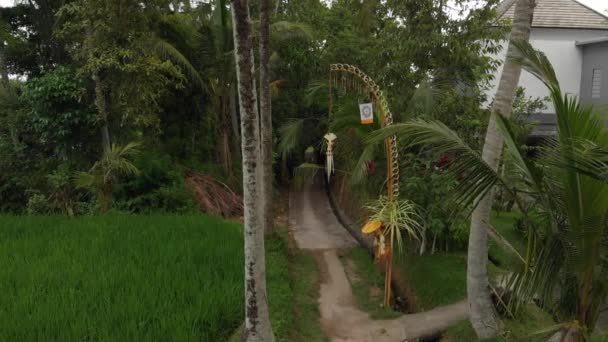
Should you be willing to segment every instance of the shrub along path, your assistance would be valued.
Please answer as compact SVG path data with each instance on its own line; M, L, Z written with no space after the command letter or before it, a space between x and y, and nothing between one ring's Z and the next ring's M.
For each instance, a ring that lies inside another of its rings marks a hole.
M318 185L306 185L302 191L290 193L290 202L289 223L295 240L299 248L316 254L319 267L322 271L322 278L319 301L322 327L331 341L388 342L410 340L433 335L466 318L468 313L466 302L460 302L420 313L404 315L398 318L389 320L372 320L369 315L358 308L343 265L338 258L338 251L356 246L356 242L348 232L342 227L333 213L326 195Z

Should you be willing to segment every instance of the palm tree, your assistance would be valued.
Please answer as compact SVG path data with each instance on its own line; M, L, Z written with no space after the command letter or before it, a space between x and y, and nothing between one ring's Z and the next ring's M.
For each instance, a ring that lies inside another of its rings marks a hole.
M94 102L100 119L103 150L107 152L111 149L112 141L109 127L112 119L111 103L108 94L110 87L108 76L117 71L106 67L95 66L91 76L94 84L95 100ZM150 53L159 57L160 59L168 61L180 68L189 81L196 87L202 91L208 89L200 74L187 57L178 49L168 41L154 32L150 37L150 51L138 53ZM85 45L89 48L96 44L96 40L101 38L95 36L97 33L95 28L94 21L89 21L89 25L86 29L86 34ZM165 30L169 30L178 31L169 19L171 15L163 14L159 22ZM103 22L106 18L96 19Z
M16 42L16 38L11 33L8 25L3 19L0 23L0 86L3 91L6 103L9 106L13 106L16 102L17 98L14 93L10 83L8 66L7 63L7 51L10 46ZM19 138L14 119L8 121L8 129L14 148L17 149L19 144Z
M236 97L235 77L235 68L232 60L233 48L230 17L227 0L216 0L209 17L209 21L206 23L208 34L202 42L200 49L203 55L212 62L208 77L209 83L213 85L210 90L212 97L213 108L219 123L219 137L218 142L219 160L225 175L229 177L234 176L232 164L233 154L239 156L238 142L238 120L234 98ZM230 146L234 147L232 151Z
M270 50L269 46L270 38L270 21L271 7L270 0L260 0L260 35L259 42L260 64L260 107L261 127L262 181L263 188L262 193L263 215L264 228L267 233L273 231L273 208L272 203L273 181L273 160L272 119L271 96L269 68L270 64Z
M269 317L266 292L264 239L263 222L263 214L257 198L261 192L260 152L260 122L255 89L255 81L253 55L253 39L248 4L248 0L232 0L232 6L235 52L241 120L241 132L243 169L244 225L245 249L245 320L244 341L275 341Z
M75 181L77 187L87 189L95 193L98 202L102 211L105 212L110 209L112 202L113 185L118 180L120 176L129 176L138 174L139 170L132 162L133 158L139 154L139 145L132 142L124 146L112 144L108 150L104 151L102 158L94 164L88 172L81 172L77 174Z
M494 192L491 190L480 199L472 214L469 237L467 267L467 295L470 311L470 321L479 338L486 339L495 337L500 329L498 318L491 299L488 284L487 263L488 259L487 254L488 249L486 225L490 218ZM488 123L482 157L492 170L497 170L500 162L503 146L502 136L498 134L496 117L500 114L506 117L510 116L513 101L521 73L521 66L513 61L517 54L517 50L512 43L509 43L506 59L493 105L491 109L492 114ZM517 40L529 40L535 0L518 0L516 4L512 30L510 38L511 42Z
M374 142L395 133L401 135L408 146L424 147L436 153L453 153L459 155L448 168L450 180L459 180L454 199L467 206L491 192L497 186L510 194L527 217L534 217L528 232L528 248L520 266L516 268L507 286L517 300L512 303L516 310L520 302L529 302L535 297L539 298L542 305L553 310L562 323L560 335L569 341L581 341L592 332L599 314L600 306L608 296L608 270L606 266L608 254L608 133L601 119L593 113L592 108L582 105L576 97L562 93L554 71L545 55L535 50L526 41L513 41L521 55L514 60L546 84L556 110L558 135L547 140L538 150L539 156L530 159L519 143L512 123L500 114L495 116L497 132L505 142L505 152L515 171L505 180L480 153L469 146L457 134L441 122L418 120L396 125L374 135Z

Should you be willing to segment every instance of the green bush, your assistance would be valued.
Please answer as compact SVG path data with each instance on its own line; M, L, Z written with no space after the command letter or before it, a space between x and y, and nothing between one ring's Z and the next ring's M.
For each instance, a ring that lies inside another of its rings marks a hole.
M138 213L155 211L181 213L195 211L197 207L192 193L186 186L182 169L167 155L158 155L151 153L143 153L135 162L135 166L140 170L139 174L120 184L116 188L116 198L115 207L120 210Z
M421 211L421 224L425 229L423 242L425 242L425 251L459 251L466 250L468 238L468 221L455 207L448 199L457 185L453 182L446 181L441 168L452 159L448 155L437 159L428 155L407 153L403 157L404 161L400 172L409 176L401 179L400 189L403 196L414 202Z
M26 212L30 215L44 215L51 214L53 210L52 209L49 204L48 198L44 194L36 193L31 196L28 200L26 208Z
M92 105L82 100L87 97L86 81L78 75L77 70L62 65L53 70L45 73L41 76L30 80L24 85L21 97L27 116L28 123L33 130L36 142L50 154L60 157L71 157L77 152L86 154L88 151L84 147L83 140L96 138L95 123L95 111Z
M76 189L74 183L74 174L69 164L63 163L58 166L55 170L45 177L45 182L37 189L31 189L27 192L32 194L28 199L26 207L26 212L31 215L40 215L59 214L71 216L90 213L93 209L92 204L87 202L83 192Z

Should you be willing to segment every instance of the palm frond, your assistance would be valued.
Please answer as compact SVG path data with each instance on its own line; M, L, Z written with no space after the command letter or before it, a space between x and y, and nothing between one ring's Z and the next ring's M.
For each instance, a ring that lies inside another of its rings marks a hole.
M374 155L376 151L376 145L366 145L360 155L354 167L349 181L351 185L356 185L362 183L366 178L368 174L368 167L367 163L374 159Z
M312 28L308 25L301 23L297 23L286 21L278 21L270 24L270 36L272 41L278 42L296 39L312 40L314 35Z
M135 142L131 142L124 146L116 144L112 144L109 150L105 152L100 160L94 164L89 173L95 175L100 175L105 183L111 182L115 177L122 176L129 176L136 175L140 172L135 165L130 161L140 153L139 144Z
M512 43L518 48L518 56L514 57L516 62L520 64L527 71L538 78L542 82L550 89L552 93L557 92L560 96L561 94L560 86L555 71L552 66L547 57L543 52L534 48L528 41L518 40L514 40Z
M503 138L506 148L506 152L511 158L510 160L515 169L523 176L524 181L531 189L533 191L540 194L544 189L543 184L543 177L541 169L538 168L532 160L526 157L525 152L520 144L518 144L511 122L500 114L495 114L497 125Z
M327 102L327 96L328 88L327 81L322 81L318 80L316 81L312 81L309 85L306 90L306 94L305 99L307 105L311 105L316 103L320 103Z
M404 233L409 237L418 240L423 233L424 228L420 223L422 220L418 209L414 203L405 199L397 199L391 200L386 196L381 196L380 198L369 203L366 208L371 213L370 220L377 220L382 222L384 227L384 232L387 236L392 246L397 245L399 251L403 251L403 240L402 233Z
M305 163L296 167L294 174L294 182L297 189L302 189L303 185L307 183L312 183L316 179L319 172L324 172L325 168L316 164Z
M549 140L544 147L539 150L544 162L549 165L562 170L569 170L603 182L608 182L608 149L598 145L592 141L584 139L576 139L572 146L568 146L568 151L563 151L562 146L553 140Z
M482 226L487 230L489 236L498 243L498 245L511 254L524 264L527 263L525 259L509 241L493 226L489 222Z
M74 184L77 188L91 190L94 188L95 184L95 178L92 174L85 172L78 172L74 177Z
M453 193L455 201L460 203L464 206L468 206L474 203L476 199L480 198L495 185L500 183L510 192L510 187L506 186L499 175L482 159L480 153L471 147L452 130L444 124L438 121L429 121L421 119L416 119L406 123L396 124L371 133L366 142L371 143L377 143L390 136L397 135L400 139L400 145L410 148L422 148L437 156L444 155L453 156L453 160L448 166L446 176L447 181L459 183Z
M293 153L300 143L303 132L304 126L304 119L290 119L278 129L279 133L279 142L277 147L277 151L284 158Z
M407 112L410 113L416 113L417 115L426 114L431 114L436 106L445 95L445 90L447 87L447 82L434 81L428 77L420 83L414 92L408 103Z
M606 179L608 160L608 134L601 120L590 106L582 105L578 98L562 93L555 72L544 54L533 49L529 43L516 42L520 55L519 60L525 69L541 80L549 89L557 117L558 136L548 140L539 149L540 153L535 162L526 162L524 155L515 154L514 159L519 159L520 171L530 180L536 178L543 185L532 195L538 200L539 208L545 215L551 228L532 236L533 242L527 250L533 267L513 273L508 286L513 290L514 306L540 296L541 303L555 307L564 319L579 319L582 325L591 331L597 318L597 308L594 303L602 303L608 294L605 284L608 280L608 276L601 266L606 258L606 237L608 233L608 183ZM508 123L499 119L499 123L504 133L509 131ZM507 143L507 148L511 154L518 151ZM579 316L580 312L586 312L584 317ZM556 297L556 287L560 290Z
M184 72L187 78L201 89L206 91L206 86L201 77L199 73L185 56L171 44L161 39L157 39L154 45L154 48L159 55L161 57L170 61L180 67Z

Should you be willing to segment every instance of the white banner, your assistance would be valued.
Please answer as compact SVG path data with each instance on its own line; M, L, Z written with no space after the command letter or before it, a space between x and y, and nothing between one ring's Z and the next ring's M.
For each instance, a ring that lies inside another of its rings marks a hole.
M371 103L364 103L359 105L361 121L362 124L372 124L373 122L373 104Z

